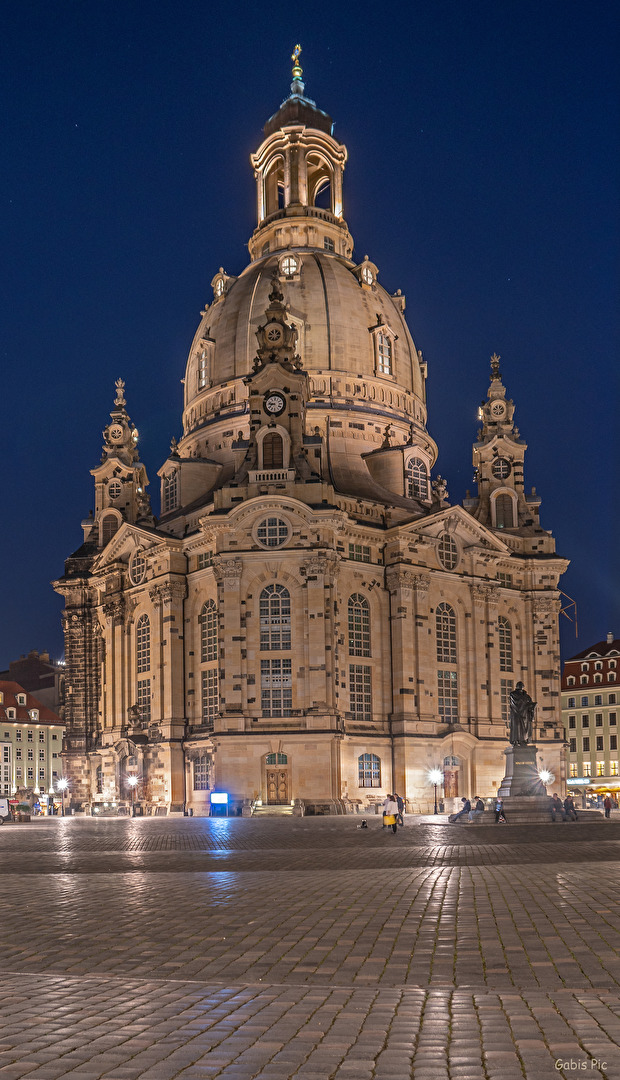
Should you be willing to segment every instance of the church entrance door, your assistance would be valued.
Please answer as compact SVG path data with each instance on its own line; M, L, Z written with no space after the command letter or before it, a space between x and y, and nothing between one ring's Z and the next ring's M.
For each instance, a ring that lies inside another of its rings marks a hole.
M290 803L288 773L288 769L268 769L266 773L267 791L267 803L270 805L281 805Z

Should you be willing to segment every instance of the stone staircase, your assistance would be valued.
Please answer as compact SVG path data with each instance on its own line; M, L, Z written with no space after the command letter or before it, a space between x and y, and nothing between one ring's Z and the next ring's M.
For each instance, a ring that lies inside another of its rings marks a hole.
M255 806L252 812L252 816L292 816L293 812L292 804L283 804L281 805L269 805Z

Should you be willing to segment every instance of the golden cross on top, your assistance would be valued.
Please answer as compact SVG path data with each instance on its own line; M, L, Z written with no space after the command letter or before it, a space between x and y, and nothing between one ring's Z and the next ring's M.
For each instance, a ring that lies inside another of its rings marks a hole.
M291 60L293 61L293 65L292 73L294 77L298 77L302 75L302 70L299 63L299 57L301 53L302 49L300 44L296 44L294 47L293 52L291 56Z

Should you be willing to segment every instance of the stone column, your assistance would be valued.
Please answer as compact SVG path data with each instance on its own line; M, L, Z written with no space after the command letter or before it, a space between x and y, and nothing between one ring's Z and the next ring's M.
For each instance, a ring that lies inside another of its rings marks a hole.
M237 557L225 557L221 555L213 559L213 571L217 586L217 602L219 629L218 635L220 718L215 721L215 731L229 726L223 721L226 714L237 717L242 731L240 718L242 714L244 696L243 681L242 646L245 651L245 631L241 626L241 580L243 568L242 560ZM260 680L257 694L260 701Z
M334 552L309 557L305 562L308 616L308 632L305 650L306 674L306 698L308 709L317 713L325 713L335 716L339 707L336 685L337 656L337 629L339 618L334 611L337 600L337 584L340 559ZM320 660L324 656L324 662L312 664L311 659Z

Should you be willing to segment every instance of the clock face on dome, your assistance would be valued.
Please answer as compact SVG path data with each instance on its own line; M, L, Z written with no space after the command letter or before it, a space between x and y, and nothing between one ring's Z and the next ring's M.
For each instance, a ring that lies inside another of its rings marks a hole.
M117 442L122 441L124 434L123 428L117 424L113 424L109 429L109 437L112 441Z
M267 395L264 404L265 410L272 415L278 415L283 412L286 403L284 397L280 394L275 392Z
M504 416L506 411L506 407L504 403L500 401L495 401L491 407L491 413L494 418L500 418Z
M281 343L283 339L283 330L280 324L276 323L270 323L266 328L266 340L271 344L276 345Z

